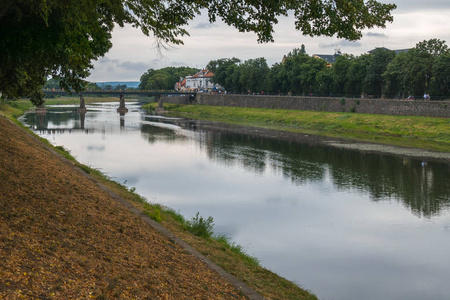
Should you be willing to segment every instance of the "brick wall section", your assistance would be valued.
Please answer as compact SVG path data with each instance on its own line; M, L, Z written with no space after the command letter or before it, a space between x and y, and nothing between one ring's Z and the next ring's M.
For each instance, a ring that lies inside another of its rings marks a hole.
M286 109L312 111L343 112L351 112L373 114L415 116L420 116L450 118L450 101L427 101L364 99L354 99L307 97L290 96L234 95L197 94L196 101L200 104L216 106L228 106L275 109ZM169 97L164 99L164 102L174 103L175 99L169 99L177 97Z

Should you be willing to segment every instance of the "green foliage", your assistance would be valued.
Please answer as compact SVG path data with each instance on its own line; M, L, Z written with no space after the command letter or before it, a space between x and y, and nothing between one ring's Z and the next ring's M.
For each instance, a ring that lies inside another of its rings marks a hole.
M383 78L383 74L386 70L389 63L393 60L395 56L395 52L390 50L384 49L376 49L372 54L369 62L367 66L365 81L365 91L369 94L376 95L380 95L384 92L385 82Z
M450 53L448 52L437 57L435 62L432 68L431 89L431 93L434 95L450 95Z
M231 64L236 64L240 62L240 60L236 58L227 59L223 58L222 59L214 60L212 60L207 64L206 69L210 70L211 72L215 74L217 73L219 68L226 70L226 67Z
M188 75L192 75L199 71L198 69L186 67L168 67L158 70L150 69L145 73L141 76L140 81L139 89L146 90L158 90L162 89L166 90L170 90L174 89L175 83L179 81L181 77L185 77Z
M177 212L173 209L169 208L165 208L163 212L171 216L172 220L173 219L184 227L185 225L186 227L187 222L183 216L179 213Z
M61 87L60 82L61 81L53 78L52 78L48 80L47 80L43 88L46 89L52 90L53 89L60 89Z
M144 204L144 209L143 213L148 216L155 221L159 223L163 220L162 219L161 211L157 206L145 205Z
M446 85L450 61L448 58L449 50L444 41L437 39L432 39L420 42L412 49L406 53L402 54L396 56L387 67L383 75L384 79L387 84L387 90L391 93L398 93L418 96L431 91L437 96L449 95L449 91Z
M332 85L332 90L334 94L339 95L345 94L345 89L347 84L347 80L354 57L353 55L344 54L338 57L332 67L331 74L333 84Z
M260 92L264 90L267 85L266 83L269 72L269 68L265 58L257 58L255 59L249 59L239 66L240 69L239 74L240 74L239 83L242 91Z
M199 212L197 212L195 216L191 220L187 222L187 225L188 231L197 236L200 237L208 239L209 238L213 235L213 219L211 216L206 219L202 218L204 217L199 216Z
M91 168L87 166L83 165L79 165L79 168L85 172L86 174L90 174L91 172Z
M215 74L213 78L214 83L217 83L226 89L226 90L231 91L235 90L237 83L233 83L233 77L232 75L240 62L241 61L237 58L234 57L230 59L225 59L213 60L209 62L206 68Z
M101 90L101 86L100 88L96 83L91 82L87 84L85 88L88 90L92 90L96 91L97 90Z
M44 94L42 90L34 90L31 95L30 102L37 107L42 107L45 101L44 98Z
M294 49L286 55L281 63L274 64L271 68L267 67L263 58L246 60L242 64L238 58L214 60L207 65L216 69L214 81L224 87L227 91L242 93L263 91L267 94L322 95L351 96L370 95L375 98L385 95L391 98L399 98L410 95L419 95L431 91L434 96L450 96L450 53L445 42L435 39L417 43L415 48L411 49L406 53L401 53L396 55L394 51L380 48L371 53L358 56L345 54L339 55L330 69L324 60L315 58L307 55L303 45L301 49Z
M247 254L244 250L242 246L235 243L230 240L230 238L224 235L220 235L218 236L214 236L214 240L215 240L221 244L225 249L229 249L232 252L238 255L240 258L248 263L253 266L260 266L260 264L259 260L255 257Z

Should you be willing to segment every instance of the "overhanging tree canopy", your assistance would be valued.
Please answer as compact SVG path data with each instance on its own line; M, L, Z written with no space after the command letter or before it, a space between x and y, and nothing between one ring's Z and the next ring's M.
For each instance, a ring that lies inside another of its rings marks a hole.
M355 40L360 38L362 29L376 26L381 27L392 20L391 12L396 6L392 4L382 4L374 0L186 0L165 0L161 1L149 0L3 0L0 6L0 90L6 98L34 95L37 102L41 96L37 93L48 75L60 79L63 87L78 91L82 89L83 79L87 77L93 61L105 54L111 47L111 33L115 25L130 24L141 29L145 35L154 35L159 43L182 44L182 37L189 34L183 27L202 11L207 11L211 23L219 19L243 32L256 32L259 42L273 42L273 26L278 22L278 18L292 12L296 19L295 27L304 34L313 36L324 35Z

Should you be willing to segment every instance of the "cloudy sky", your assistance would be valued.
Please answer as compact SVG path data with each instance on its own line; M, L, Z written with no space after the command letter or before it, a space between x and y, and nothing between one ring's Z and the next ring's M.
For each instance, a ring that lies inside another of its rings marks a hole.
M384 47L394 50L414 47L417 42L434 38L445 40L450 46L450 24L448 20L450 13L450 0L381 0L380 2L397 4L397 8L393 13L394 19L393 23L388 23L386 29L374 28L363 31L363 38L355 43L331 37L308 37L295 30L293 18L281 18L275 28L274 43L262 44L257 43L255 34L249 33L240 33L235 29L220 22L209 24L206 16L199 16L187 27L190 37L183 37L184 44L163 51L163 56L159 55L155 48L155 40L142 34L139 29L128 27L122 28L118 27L114 30L112 39L113 47L105 56L94 63L94 67L88 80L95 82L108 81L139 81L140 76L150 68L156 69L172 66L186 66L202 68L211 60L236 57L243 61L249 59L263 57L267 59L269 66L281 61L282 57L294 48L298 48L304 43L308 55L317 54L334 54L335 49L340 49L342 53L359 55L377 47Z

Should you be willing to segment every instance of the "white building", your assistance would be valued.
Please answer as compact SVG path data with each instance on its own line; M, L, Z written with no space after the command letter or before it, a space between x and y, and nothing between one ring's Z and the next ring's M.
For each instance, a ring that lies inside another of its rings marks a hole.
M185 89L188 90L208 90L221 89L223 88L219 85L212 82L212 79L214 75L213 73L206 69L204 69L193 75L185 77Z

